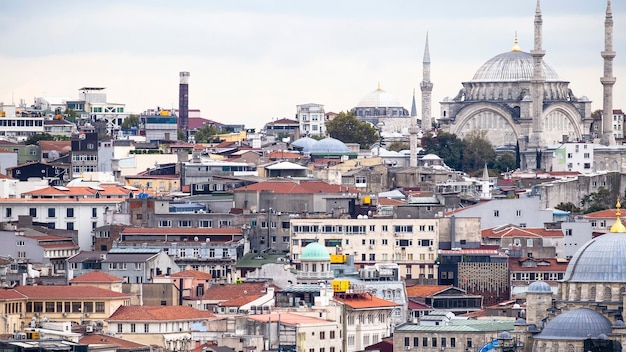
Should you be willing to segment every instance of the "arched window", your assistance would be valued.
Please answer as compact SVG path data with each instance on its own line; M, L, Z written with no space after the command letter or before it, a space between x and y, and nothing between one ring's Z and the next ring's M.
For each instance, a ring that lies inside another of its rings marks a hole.
M589 299L593 301L597 300L596 299L596 288L597 287L593 286L589 289Z
M604 288L603 300L604 298L605 302L607 300L611 300L611 288L607 286L607 287Z
M568 352L574 352L574 345L572 344L568 344L567 346Z

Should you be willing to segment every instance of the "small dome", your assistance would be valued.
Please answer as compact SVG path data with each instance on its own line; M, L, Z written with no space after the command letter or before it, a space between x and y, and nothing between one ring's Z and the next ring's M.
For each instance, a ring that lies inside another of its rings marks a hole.
M533 337L536 339L547 339L552 340L556 339L577 340L583 340L589 337L596 337L602 334L611 334L612 330L611 323L608 319L601 314L589 308L581 308L568 311L563 313L550 320L541 333Z
M520 51L511 51L493 57L480 67L473 77L472 82L509 82L530 81L533 75L533 68L534 66L532 54ZM547 81L560 81L556 71L543 61L543 67L544 79Z
M520 317L515 320L514 325L526 325L527 321L523 318Z
M314 153L324 154L325 153L347 153L351 151L344 143L339 140L329 137L328 137L314 143L309 149L308 152L313 154Z
M309 137L304 137L294 141L291 143L292 145L303 149L303 151L308 152L308 149L314 144L318 141L314 139Z
M435 154L427 154L420 159L423 160L441 160L441 158Z
M626 233L607 233L591 240L581 247L574 255L569 263L564 277L564 281L569 282L603 282L626 283Z
M552 294L553 292L551 287L546 282L542 281L535 281L528 286L527 293L548 293Z
M620 320L616 320L613 326L615 327L619 327L621 328L626 327L626 323L625 325L624 321Z
M506 331L504 331L499 334L498 339L510 339L512 338L510 333Z
M402 107L399 101L392 95L383 90L379 86L376 90L370 93L361 99L357 106L358 109L360 107L365 108L400 107Z
M312 242L306 246L302 252L301 259L303 261L330 261L330 256L328 251L325 246L318 242Z

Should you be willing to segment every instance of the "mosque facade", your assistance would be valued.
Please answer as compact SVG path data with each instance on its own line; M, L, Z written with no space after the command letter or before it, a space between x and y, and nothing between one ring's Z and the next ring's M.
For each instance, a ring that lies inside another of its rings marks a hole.
M549 285L541 281L534 282L528 287L525 319L520 318L516 321L514 333L504 341L500 341L501 346L517 347L509 350L521 350L537 352L578 351L620 351L626 347L626 324L624 324L624 308L626 304L626 228L620 220L620 205L618 201L616 220L609 233L596 237L581 247L571 259L563 279L559 284L558 294L554 295Z
M605 145L615 145L610 116L603 121L599 133L592 134L591 100L584 96L577 97L569 87L569 82L559 77L555 70L542 59L546 52L542 47L542 28L543 22L540 4L537 0L534 22L534 48L528 52L522 51L516 38L512 50L498 55L489 60L478 69L471 80L462 83L462 87L456 96L452 98L446 97L440 104L440 115L438 122L441 129L462 138L477 130L486 131L486 136L494 147L504 149L515 149L518 144L522 155L522 168L539 168L536 151L545 149L549 146L565 142L598 140ZM604 88L604 111L612 111L612 89L615 79L612 75L612 60L615 54L612 48L612 35L613 31L612 12L608 1L605 25L605 50L601 53L604 60L604 75L600 80Z

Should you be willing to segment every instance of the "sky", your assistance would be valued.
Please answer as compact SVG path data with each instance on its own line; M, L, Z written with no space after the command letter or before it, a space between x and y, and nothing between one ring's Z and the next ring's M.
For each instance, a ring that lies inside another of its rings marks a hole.
M462 87L461 82L470 80L481 65L494 56L511 50L516 32L522 51L532 50L535 0L385 0L263 0L176 0L64 0L2 0L0 8L0 102L31 105L40 96L77 98L80 87L106 87L108 102L125 103L128 112L138 113L151 108L178 108L179 71L189 71L189 105L191 109L200 109L203 117L229 124L242 124L257 129L275 118L295 118L296 104L323 103L326 111L346 111L357 105L360 99L379 86L393 95L409 110L414 89L419 112L421 108L419 84L422 79L422 63L426 33L429 37L433 91L432 115L439 116L439 103L446 97L454 97ZM602 87L599 79L603 75L604 19L606 0L542 0L544 59L570 86L576 96L586 96L593 101L592 110L602 109ZM614 108L626 109L626 0L612 2L614 22L614 76L618 78L614 90Z

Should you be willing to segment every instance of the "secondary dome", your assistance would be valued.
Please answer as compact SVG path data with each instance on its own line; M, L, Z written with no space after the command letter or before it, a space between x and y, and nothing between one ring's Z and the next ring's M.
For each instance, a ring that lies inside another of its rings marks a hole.
M303 151L307 152L313 144L317 143L317 140L314 139L309 137L303 137L292 142L292 145L297 147L302 148Z
M557 339L570 340L583 340L589 337L596 338L602 334L610 335L612 331L611 322L601 314L589 308L580 308L569 311L563 313L550 320L540 334L534 336L535 339L546 339L553 340Z
M528 286L527 293L552 293L552 290L550 286L546 282L542 281L535 281Z
M344 143L339 140L329 137L327 137L311 145L305 152L307 151L310 153L346 153L351 151Z
M356 107L359 108L375 108L402 107L399 101L392 95L383 90L379 86L376 90L363 97L360 101Z
M511 51L493 57L480 67L473 77L472 82L507 82L530 81L533 75L533 58L531 54L520 51ZM556 71L544 61L542 62L544 77L545 81L560 81Z
M318 242L312 242L306 246L302 252L301 257L301 261L330 261L330 256L328 251L325 246Z
M576 252L569 263L564 277L564 281L568 282L615 282L626 283L626 233L607 233L591 240Z

